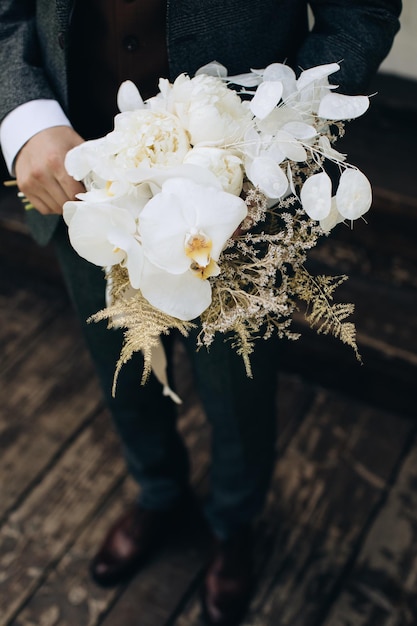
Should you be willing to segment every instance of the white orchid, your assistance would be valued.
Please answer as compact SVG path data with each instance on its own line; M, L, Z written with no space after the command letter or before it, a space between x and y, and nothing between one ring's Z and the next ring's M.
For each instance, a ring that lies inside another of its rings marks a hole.
M85 202L89 204L98 204L103 203L128 210L133 216L136 219L147 202L153 195L150 185L146 183L133 185L126 180L117 180L113 181L108 181L102 186L98 186L89 183L87 192L77 194L77 199Z
M215 188L197 184L189 179L174 178L166 181L162 187L162 191L151 199L141 213L140 222L140 230L144 254L151 266L147 266L144 272L141 285L142 294L153 304L165 312L183 319L192 319L204 311L210 303L211 295L211 287L207 279L218 274L220 270L218 263L221 252L227 240L233 233L247 214L246 204L236 196Z
M157 309L178 319L188 321L196 318L210 306L212 289L209 280L203 280L190 270L179 274L172 274L160 269L145 258L144 266L141 278L141 291L143 296Z
M211 259L217 262L225 243L246 216L247 210L243 200L216 188L200 185L188 179L172 178L163 184L161 193L156 195L148 202L141 215L140 228L145 254L154 264L171 273L181 273L197 264L196 272L200 272L201 267L209 269Z
M78 254L93 264L104 267L120 264L127 267L131 284L134 288L139 288L143 264L143 253L138 236L137 221L128 210L110 204L98 203L90 203L82 201L70 201L65 203L63 211L64 220L68 226L68 231L71 244Z

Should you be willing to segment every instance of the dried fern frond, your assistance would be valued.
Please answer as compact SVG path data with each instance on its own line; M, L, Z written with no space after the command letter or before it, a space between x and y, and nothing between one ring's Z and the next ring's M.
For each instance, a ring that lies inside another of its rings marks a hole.
M119 266L115 266L108 274L111 286L111 295L115 302L93 315L88 321L98 322L107 319L109 328L124 328L124 341L116 367L113 381L112 394L115 395L118 376L123 365L130 360L135 352L142 351L144 361L141 385L146 383L151 370L152 349L158 345L160 336L164 334L168 334L171 329L177 329L183 336L187 336L190 331L194 326L191 322L185 322L162 312L154 307L142 296L141 292L129 289L129 282L127 272Z
M352 348L358 361L362 363L356 340L356 329L354 323L345 321L354 311L354 305L350 303L333 303L333 296L335 289L349 278L345 275L333 277L324 275L312 276L302 265L297 271L291 281L292 292L300 299L307 303L307 309L305 316L311 327L316 329L318 334L331 334Z

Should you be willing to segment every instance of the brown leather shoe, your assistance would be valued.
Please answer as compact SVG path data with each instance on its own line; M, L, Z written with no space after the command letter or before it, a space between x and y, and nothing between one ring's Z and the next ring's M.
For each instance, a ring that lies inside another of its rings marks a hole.
M178 523L183 512L182 508L178 506L167 511L146 510L139 505L135 505L116 521L108 533L99 551L93 559L90 566L90 572L93 579L100 586L107 587L116 585L129 579L140 567L153 550L161 543L162 535L165 539L169 533L170 527Z
M210 626L235 626L240 623L248 607L253 583L252 536L251 530L245 527L226 541L215 540L213 555L207 570L202 593L202 605L204 621Z

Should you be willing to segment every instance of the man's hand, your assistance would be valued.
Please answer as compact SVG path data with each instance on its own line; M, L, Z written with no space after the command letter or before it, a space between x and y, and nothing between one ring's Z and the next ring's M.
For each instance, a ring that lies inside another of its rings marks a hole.
M75 194L85 191L83 185L72 178L65 170L64 161L67 152L84 141L81 136L68 126L59 126L46 129L33 136L22 148L16 157L15 168L17 183L20 190L41 214L62 214L62 209L64 202L75 199Z

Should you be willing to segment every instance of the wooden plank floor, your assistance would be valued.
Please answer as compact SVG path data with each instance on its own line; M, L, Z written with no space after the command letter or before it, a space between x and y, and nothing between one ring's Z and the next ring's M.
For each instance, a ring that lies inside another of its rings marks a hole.
M417 425L416 414L417 310L417 182L401 170L398 176L378 168L385 139L399 148L412 140L396 133L395 119L417 134L417 108L407 108L407 116L398 118L398 89L390 91L367 130L366 142L375 141L377 160L365 154L361 132L351 146L367 172L371 169L376 199L367 224L358 224L353 234L341 227L311 257L315 269L351 275L341 296L356 303L359 344L366 365L359 367L346 346L306 331L302 315L296 321L304 336L299 342L279 345L280 370L277 380L277 460L267 506L257 525L256 544L257 585L244 626L415 626L417 619ZM118 441L102 402L92 367L50 251L36 249L16 215L17 205L10 194L0 194L0 577L0 626L200 626L198 593L210 540L201 519L195 515L177 538L171 536L130 584L111 590L99 589L88 577L88 563L108 526L136 496L136 487L126 473ZM179 425L191 454L193 487L201 503L208 489L210 436L181 344L176 351L178 389L183 398ZM410 154L405 168L416 171L416 156Z
M103 411L97 384L61 284L29 277L26 269L12 268L0 277L1 347L0 566L0 626L191 626L199 623L198 589L209 541L203 525L194 519L177 540L172 537L129 585L108 591L97 588L88 578L88 562L107 526L134 497L136 489L126 473L108 415ZM258 584L245 625L340 626L413 624L417 618L415 597L417 512L415 489L417 482L417 422L403 415L380 409L281 371L277 385L277 462L267 507L258 524L256 557ZM192 482L199 499L206 493L209 458L209 435L180 345L177 352L180 392L188 399L181 411L180 427L192 455Z

